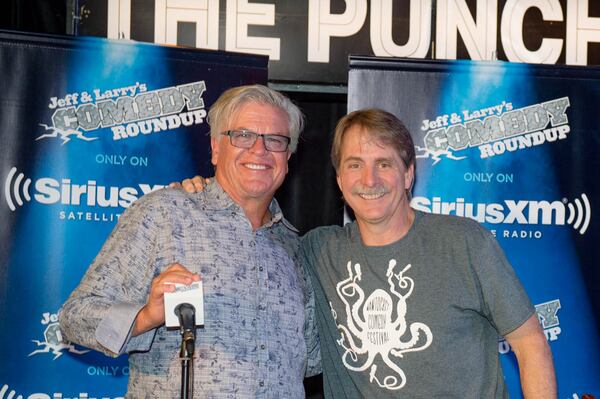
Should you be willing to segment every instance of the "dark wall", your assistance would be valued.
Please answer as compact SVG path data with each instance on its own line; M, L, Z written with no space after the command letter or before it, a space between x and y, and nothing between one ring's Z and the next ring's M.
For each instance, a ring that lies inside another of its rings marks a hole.
M66 28L67 0L3 0L0 5L0 29L6 29L40 33L61 34L66 33Z
M334 128L339 118L347 113L346 94L332 94L297 92L288 92L287 94L302 110L306 118L306 126L301 136L297 152L290 158L288 176L276 196L281 205L288 220L303 234L315 227L324 225L341 224L343 220L343 202L335 180L335 173L330 161L330 151Z

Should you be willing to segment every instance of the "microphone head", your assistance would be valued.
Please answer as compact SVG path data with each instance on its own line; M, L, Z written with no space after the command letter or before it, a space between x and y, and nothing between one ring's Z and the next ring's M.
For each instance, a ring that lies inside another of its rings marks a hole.
M175 315L179 317L191 316L195 315L195 307L192 305L188 303L182 303L178 305L177 305L174 310Z
M195 325L195 307L188 303L181 303L175 307L174 311L178 318L181 331L194 331L196 326Z

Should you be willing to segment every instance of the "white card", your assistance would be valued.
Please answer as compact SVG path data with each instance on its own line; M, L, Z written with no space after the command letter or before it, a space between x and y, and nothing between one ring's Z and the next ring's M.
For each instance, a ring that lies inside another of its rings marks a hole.
M204 326L203 289L202 280L188 285L173 283L168 283L176 286L176 292L164 293L165 323L166 327L179 327L179 321L175 311L176 306L183 303L188 303L195 307L195 323L197 327Z

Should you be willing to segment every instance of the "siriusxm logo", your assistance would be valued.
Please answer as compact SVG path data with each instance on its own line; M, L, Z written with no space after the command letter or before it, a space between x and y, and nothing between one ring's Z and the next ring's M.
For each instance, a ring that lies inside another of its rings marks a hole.
M18 394L15 390L11 389L6 383L0 389L0 399L25 399L23 398L32 399L111 399L111 396L92 396L85 392L77 394L74 396L67 396L60 392L56 392L52 394L40 393L33 393L25 397L25 396ZM114 399L123 399L123 397L114 397Z
M32 199L41 204L48 205L59 204L80 206L78 205L96 206L106 208L128 207L141 196L150 192L164 187L164 185L158 185L140 184L136 187L128 187L102 186L92 179L82 184L73 183L68 177L59 180L48 177L43 177L33 181L22 173L18 173L17 168L13 166L8 174L4 186L4 195L9 208L13 211Z
M577 198L571 202L565 199L561 201L505 200L500 203L476 203L466 202L464 198L458 198L454 201L443 201L441 197L426 198L417 196L412 199L411 206L415 209L425 212L439 214L451 214L471 218L481 223L499 224L548 225L570 225L581 234L584 234L589 226L591 218L591 207L587 196L583 192L581 199Z

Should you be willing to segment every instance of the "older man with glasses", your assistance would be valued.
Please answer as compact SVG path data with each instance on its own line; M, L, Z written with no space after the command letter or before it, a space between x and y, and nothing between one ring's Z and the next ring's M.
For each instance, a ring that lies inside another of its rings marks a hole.
M303 121L301 111L285 96L264 86L254 85L231 89L222 94L210 111L212 162L216 169L216 178L200 193L190 194L174 189L160 190L145 196L127 210L79 285L66 302L61 312L60 323L65 338L112 356L129 353L130 374L127 397L178 397L180 388L179 333L165 329L163 294L176 290L173 283L190 284L202 278L204 287L204 328L198 332L195 344L197 357L194 367L194 392L197 397L263 397L304 398L303 377L320 373L319 345L314 322L314 298L310 283L298 261L298 232L285 220L273 195L283 181L288 170L288 159L296 148Z

